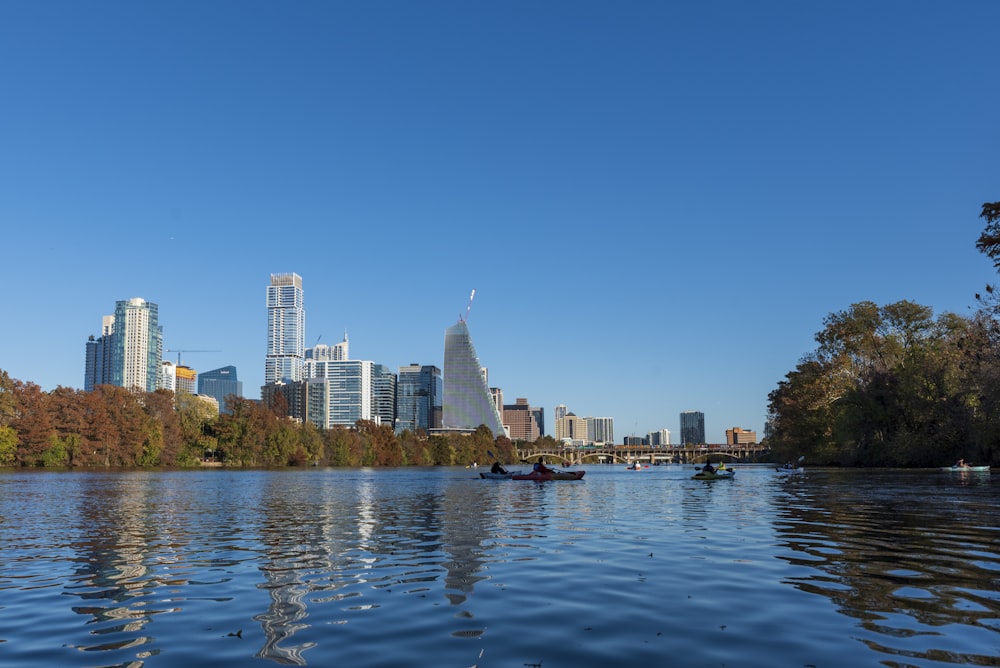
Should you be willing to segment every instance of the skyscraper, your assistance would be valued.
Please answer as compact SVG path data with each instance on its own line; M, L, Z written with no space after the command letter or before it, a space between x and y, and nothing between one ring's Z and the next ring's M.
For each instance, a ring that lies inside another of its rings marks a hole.
M271 384L279 381L288 382L303 380L303 365L305 346L305 316L302 278L294 273L271 274L266 297L268 330L265 369L265 384Z
M697 445L706 443L705 436L704 413L697 411L685 411L680 414L680 432L681 445Z
M86 346L86 353L84 391L92 391L96 385L112 384L113 365L113 335L114 316L102 316L102 329L100 337L95 338L92 334L88 339Z
M158 323L158 306L139 297L128 300L116 301L112 338L112 384L127 388L151 392L157 390L157 380L162 353L162 330Z
M439 415L442 404L442 372L437 366L412 364L399 368L397 385L396 416L396 431L400 433L405 430L415 431L419 429L425 430L440 426L434 422L435 414Z
M243 396L242 382L237 379L237 370L235 366L228 366L198 374L198 393L214 397L218 401L221 412L228 412L225 401L228 396L233 395L239 397Z
M445 336L444 365L444 394L442 424L444 428L476 430L481 424L487 426L495 436L505 435L498 409L491 396L489 388L465 321L461 319L456 324L446 329Z
M372 364L373 418L381 424L393 426L396 418L396 397L397 379L396 374L383 364Z

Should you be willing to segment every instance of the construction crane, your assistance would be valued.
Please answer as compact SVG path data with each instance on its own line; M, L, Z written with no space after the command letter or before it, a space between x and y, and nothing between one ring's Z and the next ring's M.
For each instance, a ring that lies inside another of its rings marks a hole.
M459 317L459 322L467 322L472 305L476 290L472 289L469 299L464 319L460 313Z
M181 353L192 352L223 352L220 350L207 350L185 349L167 349L163 352L168 353L177 353L177 366L181 366Z

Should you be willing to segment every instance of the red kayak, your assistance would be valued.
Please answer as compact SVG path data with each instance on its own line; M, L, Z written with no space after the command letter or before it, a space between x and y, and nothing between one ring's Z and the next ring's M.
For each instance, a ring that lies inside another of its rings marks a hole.
M514 474L512 477L513 480L530 480L542 482L542 481L563 480L580 480L585 476L585 471L554 471L542 474L535 472L524 474Z

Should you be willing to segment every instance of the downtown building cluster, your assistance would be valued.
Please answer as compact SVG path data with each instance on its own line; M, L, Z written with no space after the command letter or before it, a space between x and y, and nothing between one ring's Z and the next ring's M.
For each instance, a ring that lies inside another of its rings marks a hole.
M545 434L544 409L531 406L526 398L517 398L513 404L505 404L502 389L489 386L487 369L479 362L465 318L445 329L443 370L435 365L414 363L393 370L371 360L351 360L347 333L338 344L306 346L306 312L302 277L295 273L275 273L266 289L267 339L261 400L272 406L281 405L289 417L321 428L352 427L360 420L393 427L394 431L471 431L484 424L495 436L503 434L516 441L532 442ZM117 301L114 314L103 318L101 335L88 337L84 388L89 391L99 384L110 384L145 391L163 389L195 395L225 411L227 396L244 396L235 365L200 373L181 363L180 351L165 350L157 305L140 298ZM614 420L609 417L578 417L561 404L555 408L555 439L573 447L614 444ZM681 444L704 443L704 414L694 411L681 413ZM626 437L625 444L670 446L670 432L665 429L639 437ZM164 359L164 352L178 352L177 364ZM754 433L734 428L740 439Z
M228 366L198 374L193 368L180 364L180 350L177 364L164 359L163 330L159 322L159 310L156 304L137 297L116 302L114 315L103 316L101 334L96 337L91 334L86 344L84 391L92 391L96 385L103 384L150 392L161 389L192 394L215 406L217 410L225 405L225 398L230 395L242 396L242 383L238 380L235 366Z

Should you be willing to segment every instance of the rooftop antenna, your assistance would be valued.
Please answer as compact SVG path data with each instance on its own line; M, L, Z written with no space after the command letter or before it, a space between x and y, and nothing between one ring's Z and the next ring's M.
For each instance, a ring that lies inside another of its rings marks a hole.
M476 290L474 288L471 292L469 300L465 314L464 320L460 314L459 320L462 322L467 322Z

